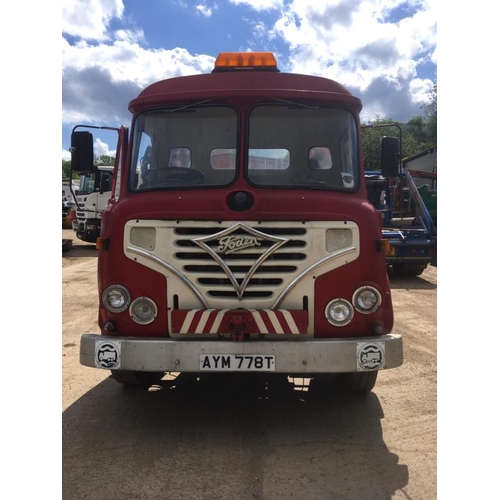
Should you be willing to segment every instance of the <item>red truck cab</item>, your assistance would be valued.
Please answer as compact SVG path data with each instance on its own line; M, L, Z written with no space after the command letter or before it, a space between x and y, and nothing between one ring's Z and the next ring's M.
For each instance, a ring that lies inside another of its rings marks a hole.
M170 372L242 371L283 373L292 376L337 373L351 390L371 390L379 371L403 364L402 336L393 332L393 313L380 215L368 201L364 182L359 114L362 102L339 83L321 77L281 73L271 53L220 53L212 73L161 80L144 89L129 105L132 116L131 130L120 128L112 198L102 217L101 237L98 242L99 333L82 335L79 359L83 365L110 370L119 383L148 383ZM92 155L92 134L75 130L72 136L72 167L85 171Z

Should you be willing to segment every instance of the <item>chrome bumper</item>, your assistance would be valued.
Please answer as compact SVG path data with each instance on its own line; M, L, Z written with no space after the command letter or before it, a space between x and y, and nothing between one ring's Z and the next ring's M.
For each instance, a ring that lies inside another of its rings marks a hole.
M253 340L238 342L222 340L211 341L191 339L183 341L159 338L115 337L92 334L82 334L80 349L80 363L85 366L104 369L119 370L163 372L203 372L201 359L207 355L266 356L275 356L274 371L278 373L300 374L313 373L335 373L369 371L394 368L403 364L403 342L400 334L389 334L377 337L371 337L332 339L297 340L293 341Z

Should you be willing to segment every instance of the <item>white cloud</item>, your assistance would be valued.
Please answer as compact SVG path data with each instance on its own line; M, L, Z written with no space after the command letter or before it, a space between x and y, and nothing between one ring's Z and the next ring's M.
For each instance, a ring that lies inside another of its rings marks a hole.
M94 155L97 156L103 156L103 155L115 157L116 155L116 150L110 150L108 145L104 143L101 139L97 138L94 143Z
M145 42L145 36L143 30L118 30L114 32L114 34L116 40L126 41L132 44L137 44Z
M203 4L198 4L200 5L196 5L195 10L200 14L206 17L211 17L213 13L213 9ZM214 6L214 8L217 8L217 6Z
M337 80L363 100L362 119L367 122L379 115L403 121L421 113L421 104L426 101L434 81L419 74L420 64L437 64L436 20L437 16L433 1L416 0L323 0L229 0L236 6L247 6L258 12L246 21L253 26L254 39L246 41L243 50L274 50L281 71L318 75ZM133 19L125 15L123 0L64 0L63 5L63 36L62 43L62 117L65 124L87 123L112 124L128 123L130 119L127 104L144 87L157 80L178 76L211 72L215 58L211 55L193 55L182 47L152 50L145 48L146 38L143 31L133 26ZM218 6L198 0L194 7L200 15L210 17ZM110 22L121 20L120 29L109 31ZM176 1L177 6L188 7L184 1ZM266 11L266 22L260 16L259 11ZM228 30L227 38L237 38ZM276 21L268 21L271 13Z
M421 84L412 84L413 79L418 79L418 63L430 61L436 63L435 55L437 14L432 4L424 1L406 2L399 0L386 1L376 0L328 0L312 3L307 0L292 0L272 29L273 35L281 37L290 47L291 55L284 69L293 72L320 75L339 81L355 93L369 95L370 86L378 87L382 81L387 91L400 92L398 101L404 94L410 103L416 100L410 93ZM365 108L364 114L374 117L370 109L380 111L381 102L375 102ZM432 82L427 79L423 87L431 88ZM403 17L404 8L410 9L407 17ZM399 18L393 16L397 7ZM385 107L387 113L391 111L390 105Z
M433 82L427 79L423 80L418 78L415 78L410 82L409 87L413 101L414 102L420 105L427 104L431 96L433 90L434 84Z
M269 33L269 29L267 25L262 21L257 21L250 19L244 19L252 28L253 37L261 44L265 44L265 39L272 39L272 34ZM253 46L255 44L252 40L249 45Z
M169 50L148 50L127 41L116 41L111 44L90 45L83 41L71 46L64 38L62 42L63 92L62 99L63 111L62 115L63 123L71 124L84 122L91 123L102 121L117 123L129 122L129 115L126 106L131 99L135 97L142 88L157 80L178 76L209 72L213 67L214 57L206 55L193 56L186 49L176 48Z
M436 19L434 11L417 12L413 17L404 19L399 22L383 21L383 5L376 2L363 0L356 2L320 2L313 6L304 0L294 0L289 9L276 23L274 28L292 48L295 55L294 66L301 64L301 59L307 60L311 55L310 50L314 47L314 54L322 60L322 64L330 60L346 66L350 71L354 62L360 63L360 67L371 70L375 77L385 73L398 74L398 65L406 65L407 61L434 49L436 41Z
M122 19L124 9L124 5L122 0L73 0L69 1L64 1L62 5L62 32L72 36L92 40L101 41L108 40L110 35L107 29L109 22L114 18Z
M279 9L283 7L284 1L282 0L229 0L231 4L238 5L246 5L258 11L262 10L266 10Z
M133 83L139 87L145 86L153 81L169 77L185 75L212 70L214 58L210 56L193 56L186 49L176 48L169 50L148 50L135 43L127 41L116 41L111 44L90 45L85 42L81 42L75 45L71 45L63 39L62 61L63 77L66 70L71 69L82 71L88 69L98 70L109 73L112 83L125 82Z

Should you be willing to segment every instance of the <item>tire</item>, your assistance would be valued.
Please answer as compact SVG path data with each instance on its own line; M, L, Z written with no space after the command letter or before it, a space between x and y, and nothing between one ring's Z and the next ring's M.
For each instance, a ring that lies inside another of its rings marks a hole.
M164 376L164 372L143 372L133 371L111 370L111 378L112 378L119 383L126 386L146 386L148 387L154 384L159 382Z
M367 371L365 372L361 372L349 373L341 374L341 381L343 388L350 391L363 392L368 392L372 390L375 385L378 375L378 371Z
M416 264L412 265L408 264L393 264L393 270L395 274L402 276L420 276L426 268L426 265L420 265Z

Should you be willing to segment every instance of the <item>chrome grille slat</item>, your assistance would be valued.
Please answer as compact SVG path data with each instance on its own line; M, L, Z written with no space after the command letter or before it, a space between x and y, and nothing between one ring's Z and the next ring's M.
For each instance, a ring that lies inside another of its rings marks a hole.
M275 238L289 238L281 246L270 253L262 264L256 269L252 269L256 261L275 246L275 241L260 239L258 245L220 256L240 287L247 275L252 270L252 276L245 285L241 299L269 297L273 296L276 288L284 283L284 277L296 272L300 263L307 259L307 229L302 227L274 227L251 225L252 229ZM174 256L175 259L186 273L197 275L194 279L199 287L209 296L216 297L225 297L238 300L234 287L225 270L214 259L208 252L204 252L195 239L206 238L205 245L215 253L220 244L218 239L210 240L210 235L216 235L224 229L219 226L213 227L191 227L177 227L173 229L174 244L177 250ZM234 236L244 236L248 234L244 228L239 228L230 233Z
M273 309L283 306L292 309L304 308L304 297L312 297L317 276L352 262L359 256L359 229L356 223L349 221L275 221L264 224L254 221L132 220L125 225L124 251L129 258L166 275L168 303L173 303L183 309L200 308L224 309L228 308Z

